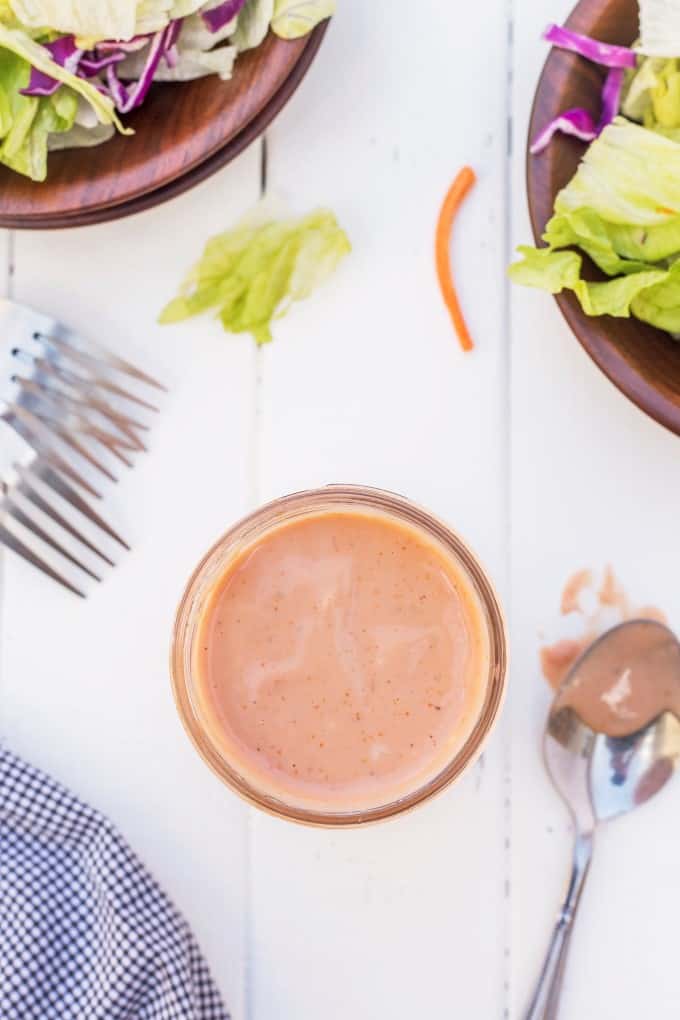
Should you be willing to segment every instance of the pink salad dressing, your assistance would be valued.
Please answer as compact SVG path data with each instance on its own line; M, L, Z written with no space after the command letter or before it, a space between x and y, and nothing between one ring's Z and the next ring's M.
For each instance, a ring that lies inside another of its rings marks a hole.
M453 554L417 528L381 512L334 510L315 512L275 526L230 561L209 596L199 626L194 654L199 708L206 731L230 764L244 777L283 801L338 811L352 811L386 804L410 793L438 774L461 748L481 714L489 673L489 638L481 602L466 573Z

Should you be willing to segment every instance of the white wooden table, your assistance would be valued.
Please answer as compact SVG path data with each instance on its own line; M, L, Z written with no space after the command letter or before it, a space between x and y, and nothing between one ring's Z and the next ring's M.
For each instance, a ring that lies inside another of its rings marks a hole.
M498 0L464 7L435 0L383 3L341 0L339 13L304 84L268 134L268 186L301 212L321 203L333 208L353 240L354 253L324 290L277 325L275 343L258 352L248 337L231 338L209 319L168 330L154 324L159 310L208 235L227 226L257 199L260 189L260 143L196 190L149 213L103 226L56 233L19 233L2 237L6 291L47 310L149 367L172 387L148 455L126 478L109 511L134 541L134 550L84 605L8 555L2 563L0 733L8 744L109 814L184 911L199 936L236 1020L518 1019L536 974L569 865L568 821L542 770L538 747L548 696L537 671L538 630L554 617L560 585L574 567L613 562L637 598L658 601L680 625L679 443L620 397L577 346L549 297L509 289L504 274L511 246L530 237L523 182L524 142L530 101L545 51L538 38L546 22L566 16L565 0ZM168 683L167 650L174 607L190 569L212 540L245 511L280 493L331 481L356 481L396 489L433 508L471 540L496 580L510 616L513 665L504 717L478 766L441 798L406 818L364 831L326 832L294 827L249 810L216 781L193 752L176 718ZM677 1017L680 785L633 819L624 819L602 833L570 960L563 1020ZM461 294L478 348L470 357L459 353L437 292L432 259L433 225L445 189L462 163L475 165L480 179L459 220L454 255Z

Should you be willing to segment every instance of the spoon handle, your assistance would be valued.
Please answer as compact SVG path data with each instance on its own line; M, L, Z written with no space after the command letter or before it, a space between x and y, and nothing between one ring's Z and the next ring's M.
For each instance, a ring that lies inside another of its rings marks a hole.
M577 833L575 844L572 870L565 900L559 913L535 992L524 1020L556 1020L558 1013L559 1003L567 956L573 924L592 856L593 844L593 833Z

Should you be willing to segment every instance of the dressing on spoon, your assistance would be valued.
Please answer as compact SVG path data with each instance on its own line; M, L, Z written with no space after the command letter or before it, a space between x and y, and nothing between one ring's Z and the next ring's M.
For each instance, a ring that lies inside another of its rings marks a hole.
M641 729L665 711L670 711L680 719L680 646L672 633L664 626L648 621L639 621L637 625L619 629L618 639L600 640L575 666L555 698L551 715L565 707L571 707L583 723L595 732L612 737L622 737Z

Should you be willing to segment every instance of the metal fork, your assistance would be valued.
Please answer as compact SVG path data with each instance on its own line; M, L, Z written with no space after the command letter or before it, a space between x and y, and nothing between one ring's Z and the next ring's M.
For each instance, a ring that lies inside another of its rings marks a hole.
M130 547L92 507L81 491L99 499L102 491L94 484L98 475L116 482L115 465L133 466L132 456L147 449L141 437L149 429L145 417L159 409L145 397L149 386L161 391L165 387L126 361L81 336L53 318L13 302L0 299L0 441L0 532L0 542L77 595L86 595L79 582L72 582L64 569L65 562L96 581L101 579L92 562L114 563L106 549L112 542L126 549Z

